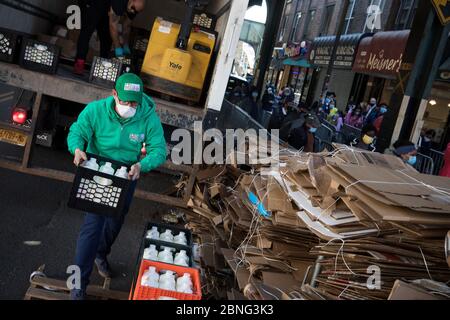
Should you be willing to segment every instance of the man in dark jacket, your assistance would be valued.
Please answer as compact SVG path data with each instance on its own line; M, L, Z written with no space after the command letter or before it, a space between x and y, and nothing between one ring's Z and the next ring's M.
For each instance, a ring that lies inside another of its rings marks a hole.
M302 148L304 152L314 152L314 135L317 130L320 126L320 121L315 115L311 114L307 114L302 117L294 122L291 127L290 133L288 139L288 143L293 147L298 150Z

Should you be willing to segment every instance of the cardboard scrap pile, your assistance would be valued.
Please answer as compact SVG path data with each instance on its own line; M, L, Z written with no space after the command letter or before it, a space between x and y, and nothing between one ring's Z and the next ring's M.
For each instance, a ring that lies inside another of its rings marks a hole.
M425 294L434 299L449 298L448 287L444 284L450 280L450 269L446 262L444 244L445 235L450 228L450 179L419 174L396 157L341 147L332 154L281 154L278 166L239 166L234 164L208 167L199 171L195 187L186 214L188 225L200 238L203 269L208 291L216 298L238 299L245 297L249 299L388 299L411 298L416 291L418 297ZM240 291L233 288L232 274ZM427 283L418 289L417 280Z

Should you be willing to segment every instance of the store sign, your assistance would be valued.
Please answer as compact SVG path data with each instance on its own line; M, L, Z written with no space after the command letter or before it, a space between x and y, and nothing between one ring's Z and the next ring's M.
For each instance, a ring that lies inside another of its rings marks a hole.
M432 3L436 11L436 13L440 20L442 25L447 25L450 21L450 1L448 0L431 0Z
M354 72L373 74L378 74L392 76L396 75L400 71L403 64L404 52L409 35L409 30L401 31L379 32L372 37L363 39L360 43L353 67Z
M284 57L288 57L289 58L305 56L307 54L308 50L309 47L308 42L304 41L302 43L293 45L289 45L285 44L283 47L284 47Z
M346 69L351 69L353 64L359 41L372 34L363 34L360 33L356 34L345 35L341 36L339 43L336 49L336 53L333 64L336 67ZM317 66L328 66L332 56L332 52L335 44L336 38L335 36L327 36L323 37L319 37L315 39L312 48L309 59L310 59L311 63Z
M334 62L334 67L340 67L351 68L353 63L354 56L356 49L356 45L349 45L345 46L337 46L336 56ZM311 51L310 58L314 65L321 66L328 66L332 55L333 46L327 46L325 47L319 47Z

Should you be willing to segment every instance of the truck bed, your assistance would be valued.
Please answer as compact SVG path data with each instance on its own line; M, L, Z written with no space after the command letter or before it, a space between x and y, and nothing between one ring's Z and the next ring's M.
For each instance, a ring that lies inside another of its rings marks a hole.
M92 101L104 98L111 94L111 90L89 83L87 73L82 77L74 75L70 66L64 65L60 65L56 75L45 74L24 69L17 65L0 62L0 82L22 88L65 100L86 104ZM202 121L204 109L192 107L182 104L157 98L153 98L157 105L157 112L159 115L162 123L172 126L192 130L195 121Z

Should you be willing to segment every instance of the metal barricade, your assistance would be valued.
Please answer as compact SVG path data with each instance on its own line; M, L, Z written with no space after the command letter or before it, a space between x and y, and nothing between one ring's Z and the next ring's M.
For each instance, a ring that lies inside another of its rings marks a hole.
M444 153L433 149L430 149L430 153L429 154L434 164L433 173L431 174L435 175L439 175L439 173L444 164Z
M334 136L334 132L332 128L330 128L326 125L322 123L320 127L317 130L315 134L315 136L319 138L320 140L329 142L330 144L332 141Z
M324 151L325 149L330 152L334 150L335 149L331 142L325 141L326 140L321 140L319 137L315 136L314 139L315 139L314 148L314 152L316 153Z
M347 144L348 145L355 140L355 139L360 140L361 136L361 129L345 124L344 124L342 128L340 133L341 137L339 138L343 141L341 143Z
M433 159L430 157L420 153L418 153L416 159L416 163L415 167L420 173L433 175L434 171L434 166Z

